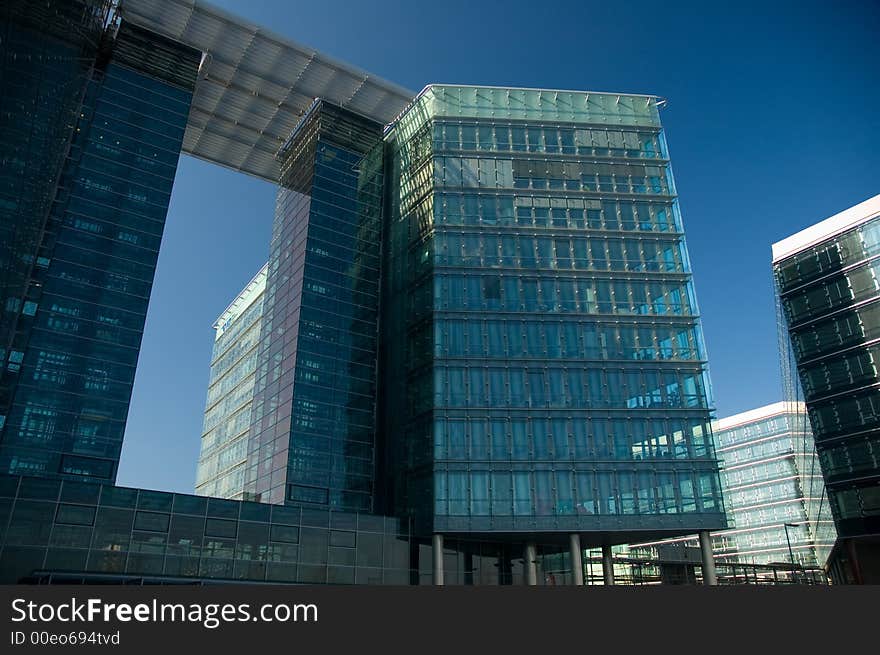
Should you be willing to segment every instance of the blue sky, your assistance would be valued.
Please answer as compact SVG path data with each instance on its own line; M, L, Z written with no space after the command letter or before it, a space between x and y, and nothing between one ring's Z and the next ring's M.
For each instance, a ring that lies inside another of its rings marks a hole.
M661 114L669 144L703 320L718 417L781 399L769 244L880 192L880 45L880 4L869 0L824 2L571 2L481 1L407 2L252 0L213 0L215 4L278 33L416 91L431 82L519 86L657 94L669 100ZM117 483L192 493L200 438L215 318L266 260L274 205L274 186L188 157L180 159L141 352Z

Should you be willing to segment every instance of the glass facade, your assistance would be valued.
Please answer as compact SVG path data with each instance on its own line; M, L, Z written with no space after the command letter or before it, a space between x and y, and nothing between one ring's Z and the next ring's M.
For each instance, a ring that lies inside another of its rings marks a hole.
M389 207L385 238L383 340L384 433L391 442L384 461L395 511L415 513L420 528L440 532L576 531L602 533L631 530L718 529L725 524L709 421L711 402L705 355L686 246L656 98L590 93L433 85L426 88L390 129Z
M192 582L196 580L328 584L432 584L432 544L414 537L407 520L379 515L221 499L71 481L0 475L0 584L23 582ZM447 584L522 584L525 575L521 549L503 543L449 538L443 555ZM569 584L571 579L569 559L558 545L538 543L537 556L540 584Z
M719 420L713 424L713 436L719 461L722 465L721 480L730 529L712 534L714 556L719 563L739 562L753 564L788 563L799 567L816 568L824 565L836 537L810 428L805 419L805 406L801 403L778 403ZM651 547L683 543L698 548L697 540L693 539L680 542L670 541L659 544L633 545L629 552L636 555L651 552Z
M5 422L17 378L18 362L7 359L12 350L22 353L27 327L18 323L33 316L35 288L30 283L31 271L37 260L37 253L60 171L74 131L74 125L101 36L101 24L94 5L83 3L35 3L22 0L9 0L0 9L0 78L2 85L0 96L0 246L0 411L0 430ZM77 25L79 30L71 30L69 25Z
M15 338L6 356L4 377L7 405L0 434L0 471L110 481L115 479L146 311L168 204L200 57L198 52L122 22L112 43L105 40L99 55L93 57L73 133L30 270L27 296L17 320ZM3 80L14 85L14 75Z
M851 561L846 579L880 580L880 548L877 544L880 527L880 380L876 364L880 334L880 225L877 197L809 229L818 233L828 225L864 209L846 228L829 232L774 258L773 270L778 293L780 322L791 357L790 374L798 374L794 383L806 403L837 532L842 540L859 539L864 555L855 554L856 544L840 544L839 555Z
M257 363L252 430L248 452L247 494L266 503L295 503L359 511L373 510L376 363L378 318L380 220L383 177L383 158L380 124L322 101L316 101L280 153L282 170L271 243L263 313L263 328Z
M244 495L248 439L252 416L252 406L258 348L261 334L263 302L267 270L265 265L214 324L215 335L200 454L196 477L196 494L206 496L243 499Z
M396 518L229 500L95 484L0 475L0 583L13 583L38 571L75 572L88 576L214 579L280 582L360 584L410 584L411 541L407 525Z

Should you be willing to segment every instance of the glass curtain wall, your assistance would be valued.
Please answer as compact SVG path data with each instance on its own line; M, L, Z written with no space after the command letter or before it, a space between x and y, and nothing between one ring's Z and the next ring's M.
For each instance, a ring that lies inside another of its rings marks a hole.
M63 163L73 135L79 109L102 37L101 3L71 2L32 3L21 0L9 0L0 9L0 117L0 158L0 308L0 436L3 431L20 371L23 353L35 311L39 287L32 278L34 267L47 263L38 257L38 250Z
M820 471L814 465L817 458L808 456L814 450L812 434L802 420L805 411L802 404L788 403L784 413L727 429L715 428L715 441L719 459L723 464L722 480L729 517L735 529L716 535L716 557L723 559L729 555L735 560L753 563L787 562L810 567L823 566L834 541L833 523L827 513L816 519L814 505L823 504L825 493Z
M831 509L839 536L844 537L880 533L880 488L877 484L880 467L880 378L875 362L879 353L875 341L880 335L880 293L876 282L880 268L880 218L873 218L856 227L776 262L774 272L779 298L781 326L786 332L792 355L791 371L797 370L797 382L807 406Z
M409 584L418 570L411 570L413 544L407 523L390 517L221 499L96 484L0 475L0 518L5 529L0 532L0 583L39 582L54 573L56 582L105 581L120 583L138 580L191 583L195 580L241 580L255 582L331 584Z
M397 510L413 509L435 531L591 530L672 529L687 525L720 528L724 523L717 468L710 436L711 395L689 263L656 97L435 85L427 88L403 114L386 137L391 148L385 317L386 397L384 431L396 444L388 449Z
M722 465L721 480L730 529L712 533L714 556L717 564L778 564L800 569L817 569L824 566L836 536L827 506L824 487L809 426L803 419L806 411L803 403L783 402L722 419L713 425L713 437L719 461ZM700 552L697 536L684 539L634 545L620 552L625 556L656 558L686 546L693 552Z
M263 295L265 288L267 266L264 266L215 323L216 336L214 343L201 446L196 478L196 494L201 495L238 499L242 499L244 494L248 439L252 416L252 406L255 376L262 325Z
M201 53L123 23L91 69L71 142L32 269L32 291L23 307L16 345L9 352L6 370L15 374L10 406L0 437L0 471L110 481L115 479L142 332L162 233Z
M252 431L248 455L248 493L266 503L295 503L368 512L373 506L375 427L375 400L381 203L383 176L381 125L323 101L316 101L282 151L282 178L277 201L264 304L264 324L257 367Z

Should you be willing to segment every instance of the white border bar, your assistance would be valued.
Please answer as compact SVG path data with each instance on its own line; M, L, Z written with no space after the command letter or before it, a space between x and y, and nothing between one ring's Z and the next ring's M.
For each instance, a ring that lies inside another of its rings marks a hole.
M713 431L718 431L727 430L738 426L763 420L779 415L787 413L796 414L805 411L805 405L801 402L785 402L783 401L743 412L713 421L712 425Z
M778 261L844 232L860 224L880 215L880 195L877 195L807 228L772 245L773 264Z

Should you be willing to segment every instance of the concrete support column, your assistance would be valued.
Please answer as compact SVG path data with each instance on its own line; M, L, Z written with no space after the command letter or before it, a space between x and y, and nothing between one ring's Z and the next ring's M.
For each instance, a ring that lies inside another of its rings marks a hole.
M710 534L708 531L701 531L699 534L699 539L702 557L702 566L704 585L716 586L718 584L716 571Z
M524 558L526 581L526 585L533 586L537 585L537 554L535 542L526 542L524 550Z
M580 586L584 586L583 561L580 535L576 533L571 533L569 537L570 553L573 585Z
M433 549L433 584L437 586L444 586L444 566L443 547L444 539L442 534L434 534L432 543Z
M614 585L614 574L612 552L612 547L609 545L602 545L602 562L604 585Z

